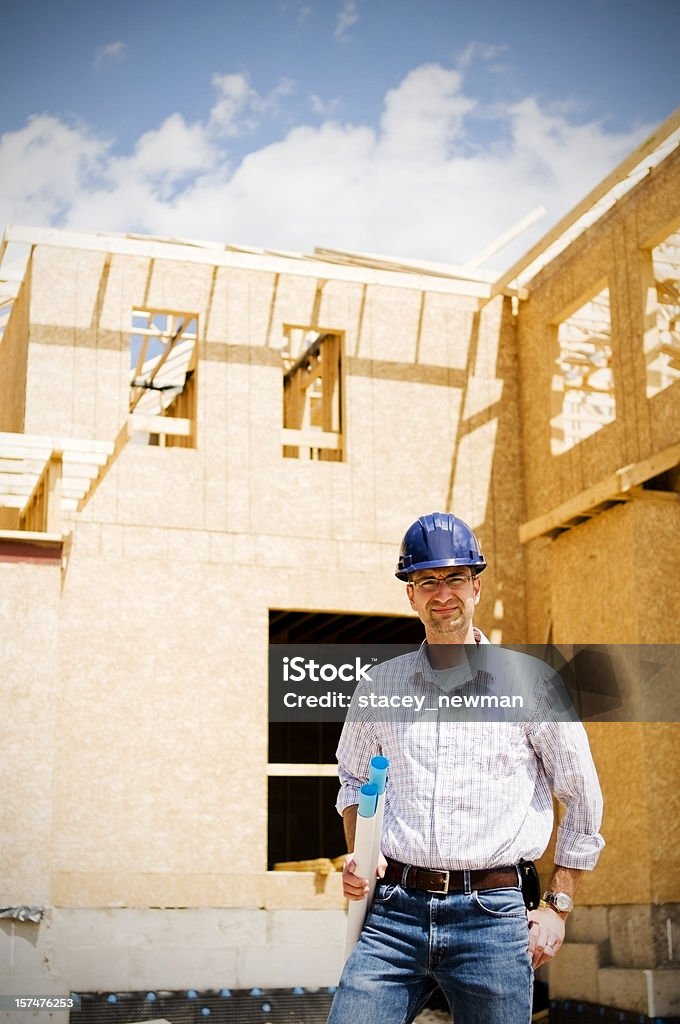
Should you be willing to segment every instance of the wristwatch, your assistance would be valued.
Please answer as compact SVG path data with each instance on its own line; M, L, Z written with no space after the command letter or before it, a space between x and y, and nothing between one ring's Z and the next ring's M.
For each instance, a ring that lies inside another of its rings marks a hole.
M574 908L574 900L567 894L563 892L557 892L545 891L542 898L542 903L561 913L568 913Z

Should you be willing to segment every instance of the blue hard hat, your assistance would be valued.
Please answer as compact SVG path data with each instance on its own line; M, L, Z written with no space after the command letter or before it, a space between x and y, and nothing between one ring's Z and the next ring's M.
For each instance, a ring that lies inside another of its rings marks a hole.
M452 514L435 512L421 517L410 526L402 541L396 575L401 581L407 581L410 573L425 569L453 566L470 566L474 576L483 571L487 564L475 534L465 522Z

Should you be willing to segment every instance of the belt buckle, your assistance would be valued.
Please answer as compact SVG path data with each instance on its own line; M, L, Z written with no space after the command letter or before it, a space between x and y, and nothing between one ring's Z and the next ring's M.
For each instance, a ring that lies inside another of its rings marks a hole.
M432 888L426 891L436 894L448 894L448 890L450 877L450 870L441 870L441 871L436 872L445 876L444 888Z

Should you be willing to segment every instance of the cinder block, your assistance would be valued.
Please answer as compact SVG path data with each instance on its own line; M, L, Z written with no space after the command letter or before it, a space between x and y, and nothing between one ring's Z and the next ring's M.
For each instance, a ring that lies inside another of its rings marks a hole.
M549 966L549 990L551 999L576 999L595 1003L599 1002L598 974L602 958L607 952L606 944L592 943L565 943L555 959Z
M343 966L343 950L339 947L314 949L302 946L291 946L287 948L243 948L238 951L238 987L245 988L256 987L286 988L295 986L312 987L337 985Z
M650 969L656 966L652 909L651 905L623 905L609 908L609 924L612 965L623 968L645 968Z
M267 913L267 945L276 948L285 948L293 946L304 946L316 949L343 945L346 922L346 915L344 911L290 910L276 910Z
M103 989L126 991L130 989L130 966L129 951L124 948L101 945L94 947L66 947L56 943L49 958L50 970L61 977L70 991L85 992Z
M566 924L566 942L571 943L602 943L609 939L608 908L603 906L589 906L577 905L568 916Z
M142 988L175 989L209 989L234 986L237 976L237 949L185 945L172 947L162 946L131 950L130 956L129 978L131 991Z
M607 967L599 970L599 990L601 1003L615 1008L642 1013L653 1017L676 1016L680 1010L680 970L641 970Z
M51 941L53 945L66 948L104 945L130 949L145 949L158 947L228 948L243 943L265 945L267 912L247 909L156 909L126 908L72 909L55 909Z

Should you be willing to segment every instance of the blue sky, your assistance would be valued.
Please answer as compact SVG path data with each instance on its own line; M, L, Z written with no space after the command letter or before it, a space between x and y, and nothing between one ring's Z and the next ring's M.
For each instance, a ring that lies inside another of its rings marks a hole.
M0 116L0 222L173 235L247 245L309 250L318 244L461 264L539 204L548 210L540 222L491 262L499 271L592 187L678 105L678 1L574 0L570 2L422 0L418 3L382 0L211 0L121 0L113 5L76 0L25 0L5 6L0 51L5 97Z

